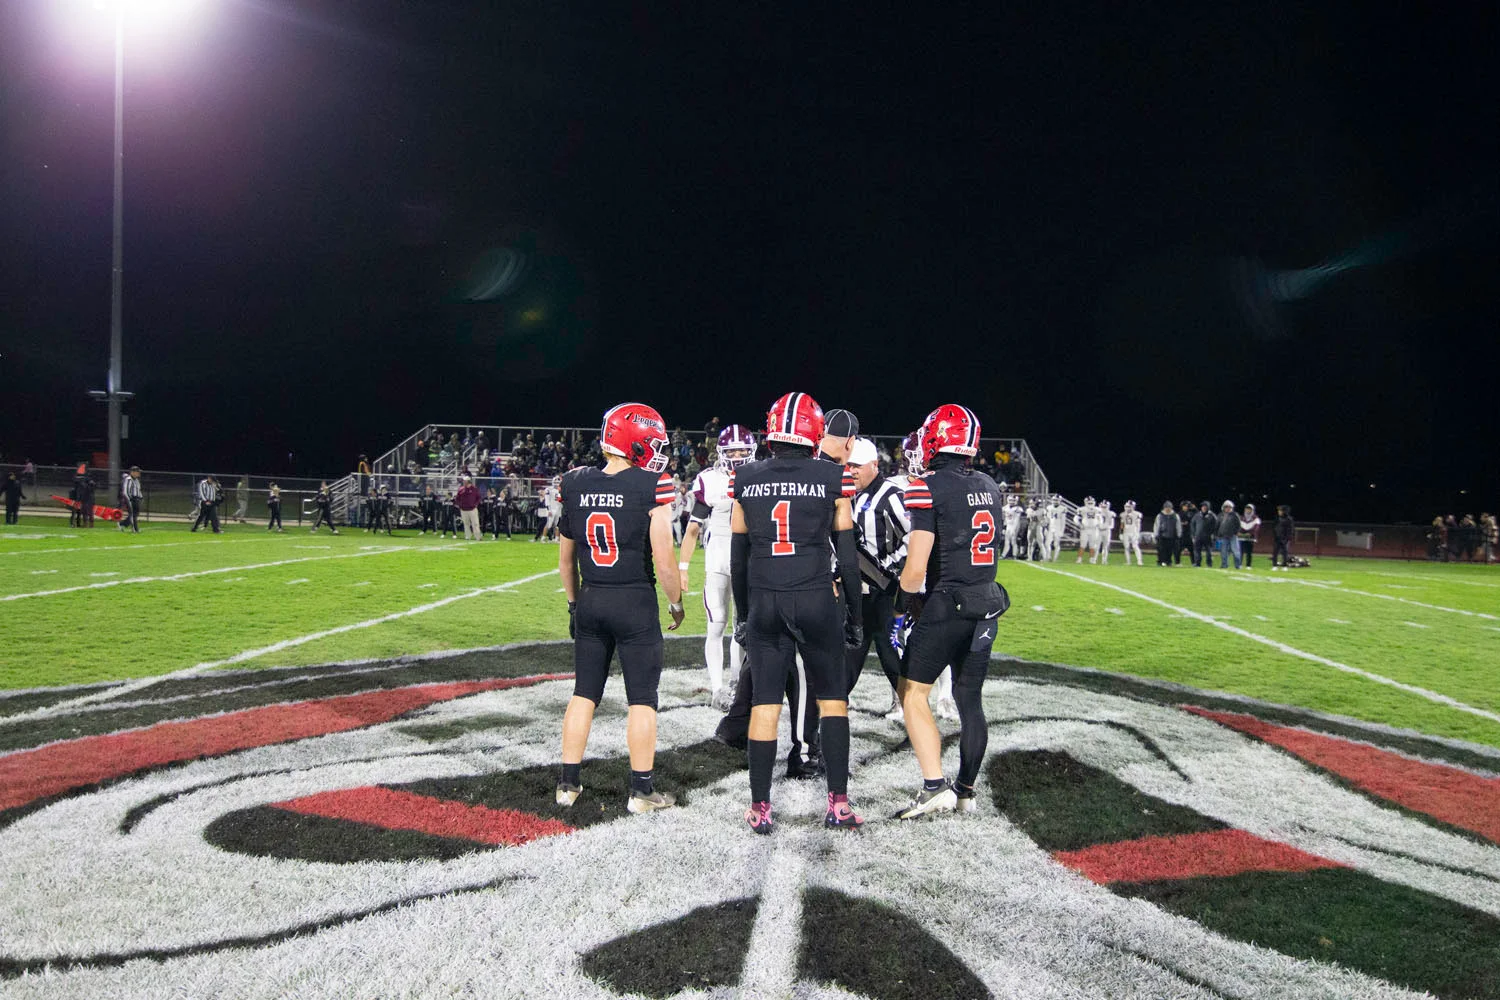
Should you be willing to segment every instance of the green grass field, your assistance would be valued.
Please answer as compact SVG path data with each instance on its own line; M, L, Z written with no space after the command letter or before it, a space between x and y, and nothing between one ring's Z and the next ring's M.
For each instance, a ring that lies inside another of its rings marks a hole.
M0 648L0 688L23 688L152 676L230 660L238 667L297 665L565 637L566 616L555 573L557 547L521 539L473 544L406 535L390 538L347 529L337 537L294 529L273 536L257 526L232 526L222 535L190 534L184 525L154 525L127 536L108 526L70 530L61 519L33 517L0 530L0 595L6 640ZM1500 585L1500 573L1485 567L1360 560L1319 560L1311 570L1272 574L1263 558L1251 572L1123 566L1117 554L1108 566L1076 566L1070 554L1045 568L1003 563L1000 578L1014 599L996 649L1023 659L1087 666L1283 703L1500 747ZM690 600L686 632L702 631L702 607ZM1189 615L1206 616L1253 636L1240 635Z

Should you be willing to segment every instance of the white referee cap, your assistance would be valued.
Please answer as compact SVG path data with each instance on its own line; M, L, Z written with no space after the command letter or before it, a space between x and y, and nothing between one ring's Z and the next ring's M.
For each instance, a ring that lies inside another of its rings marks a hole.
M878 452L874 442L867 438L858 437L851 448L847 465L862 465L878 460Z

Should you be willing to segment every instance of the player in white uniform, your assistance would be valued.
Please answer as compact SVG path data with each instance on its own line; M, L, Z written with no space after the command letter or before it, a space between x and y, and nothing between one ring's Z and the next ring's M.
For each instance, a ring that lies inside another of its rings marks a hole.
M1021 509L1015 495L1007 495L1002 512L1003 531L1004 543L1000 558L1015 558L1019 553L1017 547L1017 539L1021 514Z
M704 534L705 575L702 592L707 619L705 654L712 705L726 712L734 701L732 686L724 684L724 638L727 625L733 621L730 566L732 497L731 492L734 470L755 458L756 444L754 435L742 425L734 424L720 432L717 447L718 463L697 474L689 494L691 505L690 519L681 546L679 568L683 592L688 590L688 570L700 534ZM733 678L739 676L742 658L740 644L730 641L730 666Z
M1032 499L1027 512L1028 524L1028 538L1026 548L1026 559L1033 561L1039 561L1045 558L1051 548L1048 539L1048 521L1040 499Z
M1059 558L1066 527L1067 510L1058 497L1054 496L1051 501L1046 507L1046 513L1049 523L1050 561L1055 561Z
M1144 564L1140 546L1140 533L1142 517L1133 500L1127 500L1120 516L1122 549L1128 566L1130 559L1130 553L1134 550L1138 566Z
M557 528L560 522L562 510L561 493L561 476L554 476L547 486L543 488L540 500L538 530L532 542L543 540L558 542Z
M1100 530L1102 523L1101 513L1093 497L1089 495L1075 514L1079 526L1080 538L1076 563L1081 563L1086 552L1091 555L1090 562L1097 562Z
M1101 519L1100 556L1099 561L1102 565L1107 563L1113 531L1118 517L1111 508L1108 500L1101 500L1099 504Z

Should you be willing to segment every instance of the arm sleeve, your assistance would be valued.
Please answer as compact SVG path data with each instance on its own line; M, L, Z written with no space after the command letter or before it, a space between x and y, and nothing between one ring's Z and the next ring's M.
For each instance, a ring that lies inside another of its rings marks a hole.
M744 620L748 612L748 562L750 545L748 535L738 533L731 536L731 586L737 620Z
M858 566L857 549L852 528L833 532L844 601L849 618L856 622L862 622L861 591L861 580Z
M707 521L712 513L712 508L701 500L701 498L695 497L691 510L690 517L692 521L702 523Z
M664 473L658 478L655 490L655 501L657 505L664 505L673 503L677 496L676 487L670 475Z

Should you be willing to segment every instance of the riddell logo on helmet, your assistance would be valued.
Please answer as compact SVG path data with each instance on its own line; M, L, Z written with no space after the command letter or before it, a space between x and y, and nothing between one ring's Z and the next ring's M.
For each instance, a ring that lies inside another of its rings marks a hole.
M649 818L628 815L623 695L611 686L583 770L584 797L569 810L554 805L558 736L571 685L572 644L539 643L382 662L221 672L134 690L116 705L66 689L0 718L0 991L60 997L290 994L356 983L358 996L488 995L597 998L707 991L717 994L989 997L1014 990L1018 968L1057 996L1493 996L1495 943L1500 937L1500 751L1090 671L996 659L983 689L990 739L974 812L911 823L875 822L866 837L827 839L820 789L780 788L773 847L742 829L745 757L708 738L721 715L701 696L701 639L668 640L664 676L657 784L679 795L680 808ZM908 799L917 766L883 712L890 694L878 672L852 696L853 793L868 815L889 815Z

